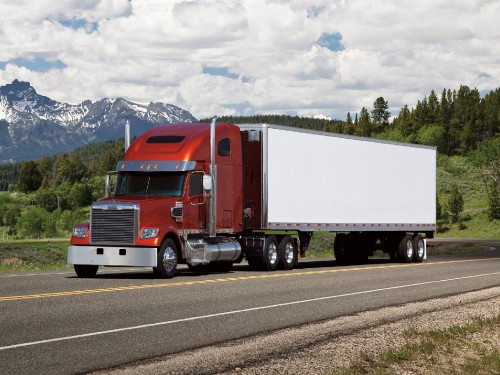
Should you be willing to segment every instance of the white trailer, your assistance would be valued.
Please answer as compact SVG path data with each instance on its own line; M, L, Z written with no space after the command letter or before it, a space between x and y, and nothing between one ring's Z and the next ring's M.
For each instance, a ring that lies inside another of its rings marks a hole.
M311 234L316 231L338 232L335 242L335 257L342 262L354 262L363 261L377 249L385 250L395 259L406 262L421 261L425 258L425 241L423 237L432 238L436 228L436 148L432 147L313 131L276 125L246 125L239 125L242 131L259 132L262 137L262 228L270 230L298 231L302 253L306 250Z

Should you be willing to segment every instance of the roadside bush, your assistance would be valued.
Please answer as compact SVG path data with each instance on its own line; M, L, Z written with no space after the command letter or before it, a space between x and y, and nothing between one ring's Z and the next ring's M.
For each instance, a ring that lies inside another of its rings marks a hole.
M59 236L64 236L71 232L76 223L88 221L88 211L84 209L77 210L66 210L61 212L57 220L57 227Z
M33 207L22 213L17 223L17 231L19 235L23 238L42 238L49 219L50 214L45 210L39 207Z
M71 209L75 209L87 206L91 204L92 200L92 187L86 184L76 183L71 187L69 197L67 198L69 205Z
M492 184L491 187L488 198L488 216L491 220L495 220L500 219L500 189L499 187Z
M453 185L450 194L448 201L448 208L450 212L451 222L456 223L459 221L461 213L463 212L464 206L464 200L462 195L457 185Z

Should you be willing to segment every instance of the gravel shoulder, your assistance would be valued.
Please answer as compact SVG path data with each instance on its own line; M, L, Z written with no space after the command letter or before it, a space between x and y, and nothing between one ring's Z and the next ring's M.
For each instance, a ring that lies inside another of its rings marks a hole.
M459 295L363 312L350 316L345 316L317 323L309 324L234 341L221 345L206 347L163 357L144 363L135 363L122 367L94 373L99 374L127 375L136 374L317 374L330 374L334 369L349 366L350 362L365 356L375 357L391 349L405 344L403 333L411 327L423 331L447 328L453 325L465 324L476 318L492 318L500 315L500 286ZM489 332L487 340L493 346L500 347L500 332ZM425 373L425 369L417 369L416 373Z

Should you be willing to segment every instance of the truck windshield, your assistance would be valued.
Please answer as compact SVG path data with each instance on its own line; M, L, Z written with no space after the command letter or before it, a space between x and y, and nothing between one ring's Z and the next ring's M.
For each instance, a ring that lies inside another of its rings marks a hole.
M168 196L175 197L182 196L186 177L186 173L170 172L145 173L141 172L126 172L122 173L119 173L116 186L115 196L128 195L164 196Z

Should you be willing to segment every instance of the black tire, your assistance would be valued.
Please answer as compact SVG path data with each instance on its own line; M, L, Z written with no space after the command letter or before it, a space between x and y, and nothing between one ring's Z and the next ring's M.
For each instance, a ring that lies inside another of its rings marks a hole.
M97 265L74 265L74 269L76 273L79 278L92 278L96 276L99 266Z
M349 259L348 244L348 237L345 233L340 233L335 236L334 245L334 252L335 258L337 263L342 265L347 264Z
M163 278L168 279L173 278L176 274L178 258L177 257L177 248L173 240L168 237L163 243L157 256L157 266L154 270L156 274Z
M409 263L413 261L414 254L413 245L413 240L411 235L407 234L402 239L399 244L398 249L398 261L402 263Z
M424 241L421 235L418 234L414 236L413 241L414 256L413 260L416 262L420 263L423 261L425 253L425 246Z
M268 271L275 271L278 266L278 245L276 237L273 235L266 237L264 244L263 255L263 263L265 267Z
M279 262L282 268L286 270L292 270L295 266L297 261L298 255L297 247L294 240L291 236L285 236L280 242L278 246L278 256Z

